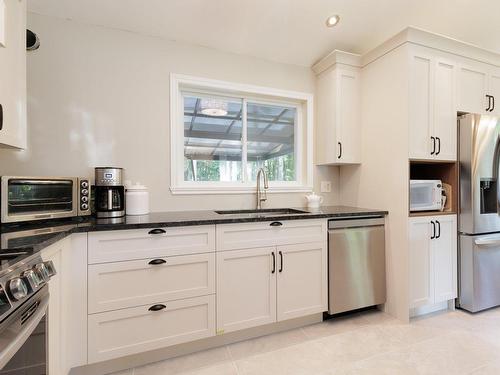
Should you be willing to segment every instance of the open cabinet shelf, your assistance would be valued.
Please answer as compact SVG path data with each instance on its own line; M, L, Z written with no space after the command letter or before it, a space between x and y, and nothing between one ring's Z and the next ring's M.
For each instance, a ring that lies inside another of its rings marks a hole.
M443 184L448 184L451 188L451 196L447 196L447 204L444 211L427 211L409 212L409 217L444 215L456 214L458 211L458 163L454 162L410 160L409 165L409 172L410 180L414 179L419 180L441 180Z

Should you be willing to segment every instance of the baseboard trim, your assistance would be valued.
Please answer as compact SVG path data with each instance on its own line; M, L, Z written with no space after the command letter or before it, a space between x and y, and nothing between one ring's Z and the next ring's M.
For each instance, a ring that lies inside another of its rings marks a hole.
M69 374L74 375L102 375L124 370L180 356L218 347L237 342L301 327L321 322L324 316L320 313L308 316L270 324L221 335L151 351L128 356L84 366L73 368Z

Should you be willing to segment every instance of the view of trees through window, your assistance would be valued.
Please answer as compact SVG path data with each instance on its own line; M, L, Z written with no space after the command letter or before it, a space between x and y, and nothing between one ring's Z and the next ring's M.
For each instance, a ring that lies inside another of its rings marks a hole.
M184 181L207 181L238 182L255 181L258 169L263 167L267 172L270 181L296 181L295 132L297 111L295 107L259 103L236 98L232 99L213 97L207 97L187 93L183 95L184 101ZM246 145L243 144L243 123L246 119Z

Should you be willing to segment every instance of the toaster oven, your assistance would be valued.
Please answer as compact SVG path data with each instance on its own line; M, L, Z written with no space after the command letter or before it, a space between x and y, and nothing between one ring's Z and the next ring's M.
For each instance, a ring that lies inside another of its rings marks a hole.
M70 177L34 177L2 176L0 184L1 222L6 223L81 216L90 215L90 182L88 178Z

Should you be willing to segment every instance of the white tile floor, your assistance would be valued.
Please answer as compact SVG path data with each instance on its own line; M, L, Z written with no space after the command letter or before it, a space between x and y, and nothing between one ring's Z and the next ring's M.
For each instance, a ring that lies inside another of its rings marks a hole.
M460 311L438 313L416 319L409 324L403 324L382 312L371 311L326 321L321 323L277 334L267 336L160 362L114 374L121 375L282 375L390 374L454 374L471 374L475 375L500 374L500 308L473 315Z

